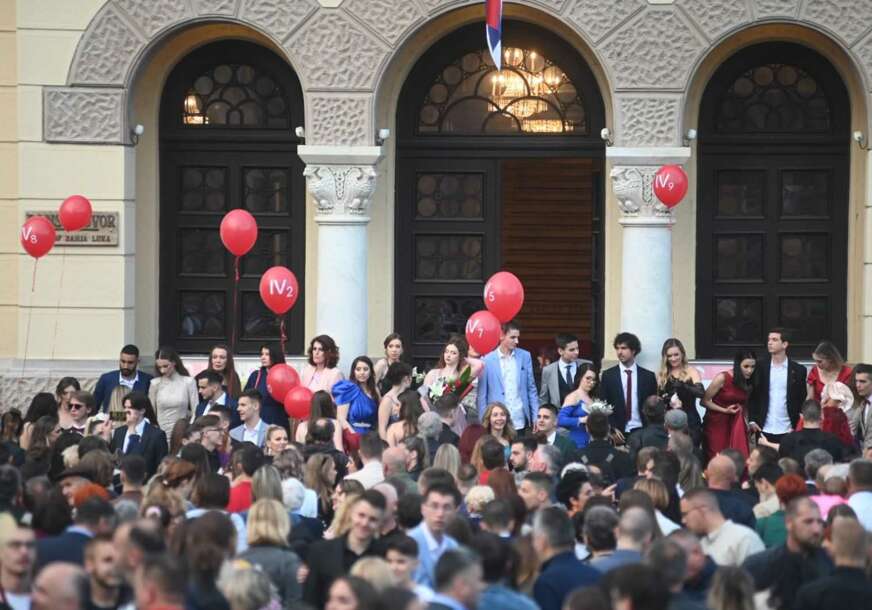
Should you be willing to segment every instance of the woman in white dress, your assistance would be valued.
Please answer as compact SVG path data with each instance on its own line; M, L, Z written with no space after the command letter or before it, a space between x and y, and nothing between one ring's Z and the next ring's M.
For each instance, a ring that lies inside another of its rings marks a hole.
M197 407L199 400L196 381L188 372L174 348L165 346L160 348L155 354L155 364L157 375L151 382L149 389L149 398L157 413L157 425L166 432L171 431L176 422L180 419L189 419L192 413Z

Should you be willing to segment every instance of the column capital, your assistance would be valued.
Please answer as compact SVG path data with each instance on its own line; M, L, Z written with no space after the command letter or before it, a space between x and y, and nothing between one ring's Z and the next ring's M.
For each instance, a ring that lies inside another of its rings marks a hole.
M655 195L653 189L654 176L660 167L667 164L683 164L689 159L691 152L690 147L609 147L606 151L607 157L612 164L610 176L621 213L620 224L625 225L672 225L674 221L671 210L660 202Z
M369 222L368 210L371 199L376 187L376 166L383 155L382 147L299 146L297 152L306 165L303 173L306 179L308 190L313 197L316 205L315 219L318 224L365 224Z

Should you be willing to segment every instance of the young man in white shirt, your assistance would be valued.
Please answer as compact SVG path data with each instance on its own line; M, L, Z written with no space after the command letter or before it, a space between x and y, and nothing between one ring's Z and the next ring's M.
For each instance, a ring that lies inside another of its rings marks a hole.
M750 556L764 550L764 544L755 531L750 528L725 519L721 512L716 496L706 489L694 489L683 496L680 502L682 521L686 528L698 536L704 552L712 558L717 564L739 566Z
M774 328L767 335L767 358L759 360L755 370L752 395L749 401L750 427L753 432L762 433L770 443L779 444L784 436L795 429L799 419L801 407L807 395L806 384L807 371L804 366L788 358L787 350L791 341L786 329Z
M13 610L30 610L31 604L31 583L36 556L36 545L34 532L31 528L14 523L14 519L7 514L3 519L8 519L9 524L0 528L1 535L0 542L0 587L3 591L6 604Z

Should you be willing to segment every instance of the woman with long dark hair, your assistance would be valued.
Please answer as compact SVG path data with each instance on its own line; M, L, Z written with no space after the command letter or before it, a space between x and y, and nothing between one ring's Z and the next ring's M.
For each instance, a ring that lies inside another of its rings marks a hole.
M263 421L268 424L281 426L287 430L289 429L289 419L282 404L270 395L267 388L267 378L269 369L276 364L284 364L286 361L280 345L273 343L262 344L260 350L260 368L251 373L245 385L245 390L256 389L261 396L261 408L260 415Z
M178 419L189 416L196 408L199 402L199 398L196 381L190 375L177 352L173 347L165 346L157 350L155 354L155 366L157 374L152 380L149 387L148 397L156 413L156 425L166 432L170 432Z
M418 435L418 419L424 411L422 404L421 398L417 391L408 389L398 395L398 400L400 404L399 420L389 425L386 435L386 441L390 447L396 447L407 437Z
M433 406L430 394L431 385L451 383L461 377L467 369L474 385L484 365L480 359L471 356L468 343L462 335L452 335L444 347L436 368L429 370L422 385L418 390L422 397L426 409L430 410ZM476 406L468 400L462 399L451 429L460 436L467 425L468 411Z
M333 395L337 404L337 418L342 429L344 443L346 451L356 451L359 447L359 436L378 429L377 408L379 397L374 381L372 360L365 356L358 356L352 363L348 380L339 381L333 388Z
M339 348L333 339L327 335L319 335L311 340L307 353L308 363L301 372L301 385L307 387L313 392L321 390L332 393L333 388L344 376L337 366L339 359Z
M598 378L592 363L581 363L575 373L576 385L575 389L566 396L558 414L558 425L568 430L570 437L579 448L586 447L589 441L589 437L586 427L587 416L589 415L589 408L594 399Z
M738 450L747 458L749 453L747 418L748 400L752 390L752 378L756 365L756 353L752 350L741 350L734 355L732 372L724 371L716 375L706 391L701 403L707 409L703 422L703 433L707 457L706 462L725 449L730 448Z
M241 392L241 385L239 377L235 370L235 366L234 357L228 346L223 344L217 344L210 350L208 370L212 370L222 376L222 385L225 393L237 400Z
M400 420L400 412L402 405L398 396L411 386L411 367L403 362L394 362L390 366L384 379L389 389L382 397L378 409L378 432L383 441L387 441L387 434L388 426Z
M48 392L41 392L34 395L24 416L24 421L20 438L20 445L22 449L26 451L30 447L34 422L42 417L48 415L57 418L58 408L58 404L54 395Z
M688 426L691 438L697 446L702 440L702 421L696 406L697 399L701 399L705 393L699 372L693 367L689 365L685 349L681 341L676 338L669 338L664 343L661 350L661 366L657 377L659 394L668 408L681 408L687 416Z
M389 368L392 364L401 362L401 358L404 352L404 342L402 336L397 333L391 333L383 341L385 357L375 362L374 372L376 384L382 396L391 389L390 383L385 382L385 377Z
M57 402L57 416L63 429L69 429L73 424L73 419L69 409L69 403L74 393L80 391L81 387L79 381L74 377L62 377L56 387L55 395Z
M294 440L301 445L305 445L310 443L309 431L319 419L328 419L333 423L334 429L334 435L333 442L336 449L342 452L342 432L337 419L337 410L336 405L330 393L322 390L319 390L313 394L310 405L309 417L304 421L299 422L295 434Z

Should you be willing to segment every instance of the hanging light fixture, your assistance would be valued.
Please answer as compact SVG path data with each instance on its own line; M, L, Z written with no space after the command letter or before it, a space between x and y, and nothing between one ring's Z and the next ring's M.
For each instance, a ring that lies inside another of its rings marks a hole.
M187 125L200 125L208 123L208 119L202 114L202 107L200 99L198 95L190 90L184 99L184 105L183 122Z

